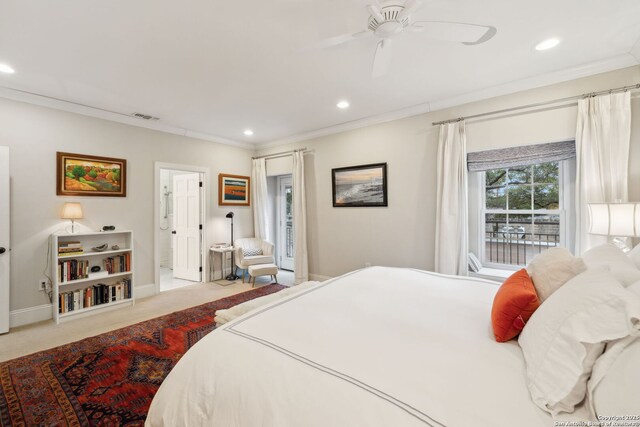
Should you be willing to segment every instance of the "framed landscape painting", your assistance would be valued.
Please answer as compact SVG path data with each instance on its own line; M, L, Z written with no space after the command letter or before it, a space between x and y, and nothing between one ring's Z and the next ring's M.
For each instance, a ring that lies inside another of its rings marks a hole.
M219 174L219 184L218 189L219 201L219 205L224 206L250 206L250 177L244 176L225 174Z
M333 207L387 207L387 164L384 163L364 165L332 169Z
M60 196L90 196L113 197L126 197L126 177L127 161L123 159L112 158L61 152L57 152L57 173L56 194Z

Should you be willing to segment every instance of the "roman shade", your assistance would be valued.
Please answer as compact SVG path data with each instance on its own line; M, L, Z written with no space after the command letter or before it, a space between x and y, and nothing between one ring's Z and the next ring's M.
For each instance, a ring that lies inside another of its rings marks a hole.
M474 172L483 171L500 168L523 166L534 164L565 160L576 157L575 140L559 142L513 147L469 153L467 156L467 166L469 171Z

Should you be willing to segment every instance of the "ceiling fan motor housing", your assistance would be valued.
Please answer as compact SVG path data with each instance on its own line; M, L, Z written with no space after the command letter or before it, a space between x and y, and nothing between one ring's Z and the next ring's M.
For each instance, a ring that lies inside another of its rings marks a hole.
M389 38L399 34L409 25L409 18L408 16L401 20L398 20L398 15L405 9L404 5L393 2L388 2L383 4L380 9L380 13L385 19L381 22L373 16L370 16L368 22L368 28L375 33L375 35L381 38Z

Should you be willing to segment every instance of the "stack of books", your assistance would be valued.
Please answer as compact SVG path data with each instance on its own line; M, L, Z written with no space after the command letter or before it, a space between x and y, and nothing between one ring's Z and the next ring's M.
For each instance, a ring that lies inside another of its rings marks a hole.
M58 256L69 256L81 254L83 253L83 248L81 242L77 241L67 241L63 242L58 242Z
M111 285L99 284L73 291L65 292L59 294L59 313L65 313L107 303L131 298L131 279L125 279L117 283Z
M117 256L109 257L103 260L104 268L109 274L125 272L130 272L130 252L122 255Z
M85 260L70 260L68 261L59 261L58 266L58 282L61 283L70 281L75 280L87 278L89 277L89 262Z

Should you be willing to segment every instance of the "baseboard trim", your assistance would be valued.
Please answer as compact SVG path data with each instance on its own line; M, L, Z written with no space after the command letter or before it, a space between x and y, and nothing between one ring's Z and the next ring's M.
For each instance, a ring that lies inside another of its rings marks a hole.
M52 304L45 304L43 305L10 311L10 328L12 328L53 319Z
M333 278L334 277L322 275L316 274L311 274L310 272L309 276L309 280L320 281L325 281Z
M10 328L13 328L53 319L52 304L45 304L43 305L10 311ZM156 289L154 284L149 284L147 285L135 287L135 299L150 297L156 294Z
M136 286L135 289L135 298L138 299L146 298L152 296L156 295L156 288L155 284L148 284L146 285L140 286Z

